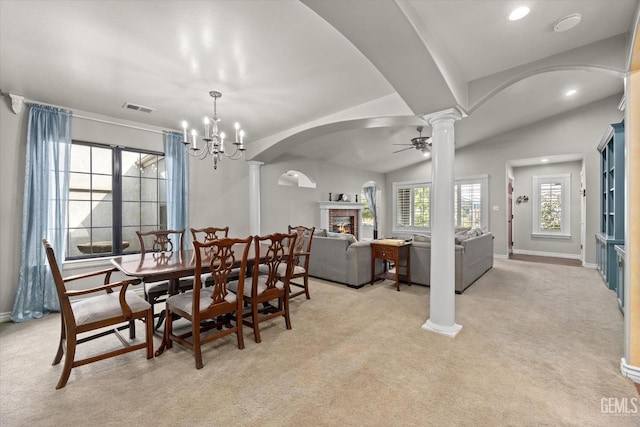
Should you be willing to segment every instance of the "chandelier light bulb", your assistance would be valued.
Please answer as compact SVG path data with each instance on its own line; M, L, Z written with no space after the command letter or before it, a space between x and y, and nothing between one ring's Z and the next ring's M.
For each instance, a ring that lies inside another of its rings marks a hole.
M224 140L226 136L224 132L221 132L220 135L220 141L221 139L220 148L220 152L223 153L225 152L224 145Z
M188 144L187 133L188 124L186 120L183 120L181 124L183 129L183 142L184 144Z
M193 128L191 132L192 136L192 147L193 149L197 149L197 141L196 143L197 131L194 129Z

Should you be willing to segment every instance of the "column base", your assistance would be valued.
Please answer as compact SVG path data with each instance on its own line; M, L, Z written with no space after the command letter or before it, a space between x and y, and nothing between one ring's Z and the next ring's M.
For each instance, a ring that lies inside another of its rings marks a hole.
M443 335L454 338L462 328L462 325L456 324L455 322L453 326L447 326L439 325L435 323L428 319L425 324L422 325L422 329L437 333Z
M632 365L627 364L626 359L622 357L620 367L621 373L626 377L632 380L635 384L640 384L640 368Z

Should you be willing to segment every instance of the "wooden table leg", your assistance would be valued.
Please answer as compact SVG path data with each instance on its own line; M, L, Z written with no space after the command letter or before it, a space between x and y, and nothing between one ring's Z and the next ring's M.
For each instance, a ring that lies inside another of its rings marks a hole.
M165 322L165 326L162 337L163 337L159 347L155 354L156 357L162 354L166 348L169 340L167 333L168 331ZM170 279L169 282L168 295L171 296L177 294L179 287L179 279ZM166 308L164 311L166 316Z

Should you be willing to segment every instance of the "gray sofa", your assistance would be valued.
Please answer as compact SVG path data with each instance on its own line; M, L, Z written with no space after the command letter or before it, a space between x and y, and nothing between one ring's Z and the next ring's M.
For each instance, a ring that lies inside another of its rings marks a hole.
M491 232L467 238L463 240L457 237L455 248L455 292L460 294L493 266L493 236ZM411 273L411 282L417 284L430 285L430 271L431 243L414 235L414 237L410 251ZM403 273L402 265L399 272Z
M311 248L311 255L309 263L309 275L319 278L347 285L351 287L359 288L370 282L371 276L371 251L369 242L357 242L352 235L336 235L332 233L325 237L319 234L314 235ZM381 260L376 260L376 274L383 272L383 264Z

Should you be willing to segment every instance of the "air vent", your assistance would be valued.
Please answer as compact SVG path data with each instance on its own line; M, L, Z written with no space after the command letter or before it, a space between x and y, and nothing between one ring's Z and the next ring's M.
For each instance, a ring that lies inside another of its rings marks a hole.
M128 109L142 112L146 113L150 113L156 110L153 108L135 104L125 102L122 107Z

